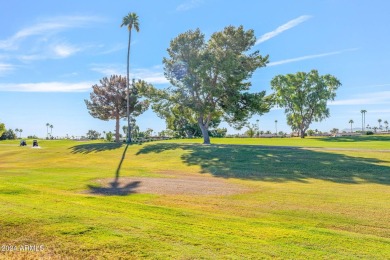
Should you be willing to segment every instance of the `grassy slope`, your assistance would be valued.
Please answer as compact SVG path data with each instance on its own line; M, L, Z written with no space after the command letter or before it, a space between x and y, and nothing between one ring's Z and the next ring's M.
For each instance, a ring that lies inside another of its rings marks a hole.
M235 259L264 257L269 258L354 258L381 259L390 258L390 190L390 152L376 151L389 148L390 139L382 136L362 139L252 139L217 139L211 140L218 145L206 146L193 144L194 140L171 141L129 146L121 165L125 146L105 143L84 143L69 141L40 141L41 149L17 146L17 142L0 142L0 245L44 244L46 249L38 253L19 252L15 254L0 252L0 257L33 256L56 257L67 256L81 258L101 257L114 258L122 257L173 258L230 258ZM205 174L226 178L230 182L240 183L253 189L252 193L229 196L201 196L130 194L126 196L107 196L86 194L89 185L97 185L95 180L101 178L114 178L116 174L123 176L160 176L168 173ZM365 148L373 151L307 150L299 147ZM257 146L253 144L292 146L298 147L285 149ZM251 144L238 146L230 144Z

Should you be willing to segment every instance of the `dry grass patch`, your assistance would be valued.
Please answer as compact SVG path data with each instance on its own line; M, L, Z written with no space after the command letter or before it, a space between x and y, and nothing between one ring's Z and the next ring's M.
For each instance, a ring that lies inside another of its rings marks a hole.
M104 195L125 195L137 193L149 194L172 195L218 195L222 196L227 195L240 194L245 193L250 191L250 189L238 184L232 183L220 178L201 176L169 175L169 178L132 177L122 177L118 179L100 179L96 181L97 185L98 186L90 185L88 193Z

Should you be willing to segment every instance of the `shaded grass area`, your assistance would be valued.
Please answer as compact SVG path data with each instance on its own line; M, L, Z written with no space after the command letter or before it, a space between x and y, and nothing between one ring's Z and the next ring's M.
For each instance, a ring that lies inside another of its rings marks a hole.
M211 142L214 144L225 144L248 145L284 146L310 147L335 148L367 149L380 150L390 149L390 134L388 135L361 136L333 137L307 137L303 139L299 138L225 138L212 138ZM203 139L184 139L179 141L182 143L202 143ZM175 143L178 141L171 141Z
M159 143L142 147L137 154L148 154L153 153L157 154L169 150L174 150L179 149L189 152L181 154L181 160L188 165L199 165L204 173L210 173L219 177L248 179L255 180L279 182L295 181L304 182L310 179L316 179L330 181L340 183L360 183L364 182L390 185L390 168L387 161L375 158L358 157L307 149L290 147L269 147L237 145L216 145L208 146L174 143Z
M141 259L259 259L290 258L313 259L322 258L341 259L390 259L390 200L389 181L390 153L353 151L327 151L309 150L299 147L286 149L248 145L230 145L230 139L220 139L224 144L208 146L187 143L159 142L133 146L65 141L42 141L40 150L19 148L16 142L0 142L0 244L45 244L45 251L36 253L30 252L0 253L0 258L34 258ZM122 190L115 186L115 180L125 176L164 177L171 173L187 175L206 174L244 185L252 189L251 193L228 196L156 195L131 193L134 183ZM112 187L102 187L95 181L102 178L112 178ZM331 144L325 141L314 140L312 144L317 147L319 142ZM352 146L342 142L337 145Z

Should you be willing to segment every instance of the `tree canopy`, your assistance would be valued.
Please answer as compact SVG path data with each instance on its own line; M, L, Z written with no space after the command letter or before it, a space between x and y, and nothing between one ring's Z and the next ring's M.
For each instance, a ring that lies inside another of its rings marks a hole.
M90 130L86 133L86 137L91 140L95 140L100 138L101 134L98 132L94 130Z
M6 131L5 124L0 122L0 136L2 136L2 134Z
M100 80L100 85L92 85L93 90L90 94L90 100L84 100L91 116L107 121L114 118L116 121L115 141L119 142L119 131L120 127L119 123L120 119L125 118L127 111L127 102L126 77L116 75L112 75L108 80L107 76ZM149 86L145 81L139 80L137 81L133 80L131 87L129 90L129 108L130 114L136 117L144 112L149 107L149 100L142 100L137 90Z
M0 140L12 140L17 139L17 135L15 133L12 129L7 129L9 130L4 131L0 137Z
M152 109L169 122L172 118L166 115L164 109L168 108L172 111L179 108L189 123L195 121L201 130L206 145L210 143L208 130L211 124L223 119L231 125L237 128L241 128L249 117L256 113L261 114L269 111L269 105L265 100L265 91L254 93L249 91L251 84L249 80L255 70L266 65L269 56L261 56L259 51L249 52L256 42L253 30L245 30L242 26L238 27L228 26L222 31L214 33L206 43L204 34L199 29L191 30L181 34L172 40L168 49L168 57L163 59L165 75L171 83L171 87L161 90L149 89L148 93L154 103Z
M287 117L287 124L291 126L294 131L298 130L302 139L304 138L305 132L313 121L318 122L330 116L327 106L327 100L334 100L336 95L336 91L341 84L337 78L329 74L320 76L317 70L313 70L308 73L303 72L299 72L295 74L279 75L273 78L271 82L272 89L274 90L273 99L275 104L284 109Z

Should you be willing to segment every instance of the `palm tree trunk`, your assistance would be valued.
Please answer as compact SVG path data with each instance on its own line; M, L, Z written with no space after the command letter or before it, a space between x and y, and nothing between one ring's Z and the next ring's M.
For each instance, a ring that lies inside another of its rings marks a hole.
M115 134L115 141L118 142L119 142L119 135L120 121L119 123L120 119L119 114L118 112L116 115L116 126L115 131L116 129Z
M127 121L128 125L127 138L127 143L131 143L131 129L130 122L129 101L130 90L129 89L129 72L130 56L130 52L131 34L131 30L130 28L129 33L128 47L127 64Z
M364 131L365 129L365 113L363 113L364 117Z

